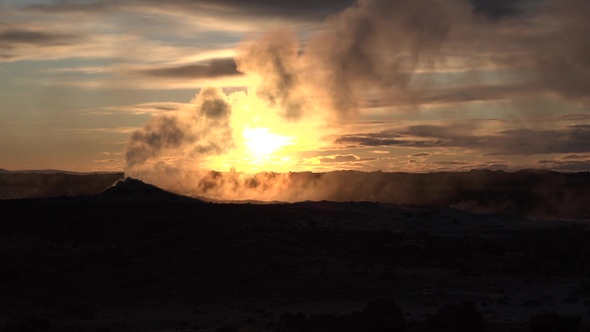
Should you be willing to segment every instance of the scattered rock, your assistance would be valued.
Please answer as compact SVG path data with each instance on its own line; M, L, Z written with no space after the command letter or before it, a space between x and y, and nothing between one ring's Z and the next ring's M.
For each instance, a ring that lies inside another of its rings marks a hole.
M12 319L10 320L4 324L4 326L2 330L4 332L34 332L37 330L30 323L23 319Z
M108 327L100 327L96 329L95 332L111 332L111 329Z
M215 332L235 332L239 331L235 328L231 327L221 327L223 328L219 328L215 329Z
M582 280L574 291L572 295L576 297L586 298L590 297L590 280Z
M529 301L525 301L522 305L525 307L543 307L544 305L544 303L540 301L536 300L527 300Z
M393 300L386 298L379 298L369 303L364 311L359 313L359 324L360 322L359 330L362 331L372 332L389 331L391 332L396 331L405 331L407 323L404 317L403 311L401 309Z
M91 310L87 308L78 306L72 306L62 310L62 314L67 317L72 319L85 320L89 320L94 319L94 312Z
M312 332L395 332L405 332L407 328L407 323L401 309L393 300L386 298L379 298L369 303L363 311L356 311L350 314L342 316L330 315L313 315L301 325L299 331Z
M582 318L579 316L560 316L554 313L549 313L540 315L529 318L529 328L530 332L578 332Z
M7 332L27 332L46 331L51 329L51 323L44 319L37 317L33 316L29 316L24 318L14 318L5 323L4 328L0 331Z
M37 330L41 331L50 330L52 327L51 323L48 320L34 316L28 316L23 319L26 321Z
M460 304L454 305L446 305L439 309L437 314L426 319L426 326L432 331L467 332L483 332L485 329L485 323L481 314L477 311L474 303L466 301Z
M285 312L280 315L279 319L279 323L280 323L286 327L299 327L306 321L306 317L305 314L301 313L293 314L290 312Z

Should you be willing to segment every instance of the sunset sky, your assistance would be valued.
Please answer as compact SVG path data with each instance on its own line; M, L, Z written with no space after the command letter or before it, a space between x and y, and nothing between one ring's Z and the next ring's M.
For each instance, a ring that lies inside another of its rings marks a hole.
M366 0L290 1L268 0L141 0L99 1L1 0L0 5L0 169L59 169L75 171L115 171L158 168L235 170L247 172L327 171L339 169L420 172L451 170L544 168L565 171L589 171L590 163L590 0Z

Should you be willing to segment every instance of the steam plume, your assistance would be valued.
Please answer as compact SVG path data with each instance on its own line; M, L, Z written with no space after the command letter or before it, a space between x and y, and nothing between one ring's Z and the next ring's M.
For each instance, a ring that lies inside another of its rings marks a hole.
M158 162L161 158L168 157L186 158L188 156L198 159L211 154L222 154L233 146L232 130L230 126L231 108L226 97L219 88L204 88L193 101L193 108L182 110L177 113L155 116L140 130L133 133L127 147L126 158L128 171L137 168L144 168Z
M446 7L439 1L434 0L414 1L408 0L396 1L376 0L362 0L355 6L350 8L327 22L329 28L316 39L311 41L309 47L310 64L321 68L318 73L312 73L320 78L316 85L322 86L331 109L345 115L357 112L367 87L384 88L387 96L399 96L401 92L408 93L407 89L414 71L418 65L434 61L439 47L447 37L450 27L450 23Z
M587 18L590 13L590 3L586 0L519 0L515 5L504 1L489 2L473 0L358 0L353 6L328 19L320 33L301 43L295 33L283 30L270 33L259 39L246 41L239 47L236 59L237 69L256 80L246 93L225 96L219 88L205 88L195 97L193 108L152 118L142 129L133 134L127 148L127 173L174 191L223 199L269 199L288 200L323 199L328 181L318 182L309 177L302 182L296 177L272 173L250 176L237 172L223 173L211 172L205 162L208 156L230 154L239 143L241 125L235 118L240 111L240 119L280 116L286 123L300 123L309 117L320 114L335 119L350 119L358 115L364 101L372 96L388 105L406 104L416 108L437 98L428 95L431 82L418 74L451 62L492 67L518 64L518 69L525 74L505 89L498 89L498 99L524 95L544 98L551 95L576 102L588 103L590 92L589 43L580 42L590 31ZM244 115L240 102L254 97L258 106ZM547 38L555 42L548 46ZM465 80L477 80L476 76Z
M256 88L256 96L268 102L271 107L278 108L280 113L286 118L295 120L301 117L306 103L300 82L301 76L300 62L298 58L299 44L294 33L287 31L278 31L269 34L253 43L243 46L236 60L238 70L246 74L255 75L260 78L260 83Z

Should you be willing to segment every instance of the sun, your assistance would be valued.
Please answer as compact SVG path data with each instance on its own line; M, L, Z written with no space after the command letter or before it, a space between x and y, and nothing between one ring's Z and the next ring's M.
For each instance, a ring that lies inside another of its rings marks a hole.
M272 154L285 146L293 144L293 138L291 137L280 135L270 132L270 128L245 128L242 133L248 152L255 156L261 157L262 156L268 156Z

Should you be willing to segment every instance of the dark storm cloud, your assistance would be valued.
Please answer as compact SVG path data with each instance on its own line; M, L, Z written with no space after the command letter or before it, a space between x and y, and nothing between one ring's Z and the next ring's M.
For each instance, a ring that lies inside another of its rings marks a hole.
M0 44L8 45L15 44L28 44L44 46L63 45L71 43L76 37L75 35L36 31L17 29L7 29L9 30L0 31Z
M323 164L333 164L354 163L378 160L376 159L378 158L361 158L355 155L351 154L346 154L348 155L340 155L328 156L320 158L319 161Z
M425 125L409 127L406 131L402 131L402 134L413 136L436 139L442 143L438 146L455 147L478 150L490 155L523 155L590 152L590 140L586 138L590 133L589 129L574 128L568 127L558 130L542 130L518 129L504 130L496 133L480 134L471 133L478 127L474 126L470 131L467 124L462 130L452 125L443 126Z
M406 143L397 139L403 137L399 133L393 132L387 132L367 133L359 134L343 135L337 138L334 142L337 144L357 146L373 146L371 147L380 146L406 145Z
M227 11L229 10L244 14L252 14L262 16L279 16L284 17L307 18L322 19L331 14L345 9L353 4L354 0L325 0L321 1L313 0L286 1L268 0L252 0L248 1L238 0L191 0L187 1L167 1L184 6L194 6L198 8L203 6L207 6L211 8L218 8ZM158 4L162 3L158 1Z
M476 123L463 122L446 125L420 125L412 126L396 131L388 131L350 135L344 135L336 139L335 143L347 146L368 147L398 145L402 146L426 148L431 147L452 147L479 151L486 155L524 155L570 153L581 153L590 152L590 126L570 126L559 129L547 130L536 130L523 128L507 130L491 133L477 133L480 125Z
M145 75L153 77L189 79L214 78L218 77L242 75L236 68L236 62L230 58L228 59L217 59L205 64L198 64L152 69L140 71L139 73Z
M52 4L34 5L28 6L28 10L57 13L80 12L91 13L123 8L127 9L151 7L156 10L164 9L181 11L186 14L191 12L200 14L206 11L231 16L242 16L281 17L308 20L322 20L331 14L343 10L353 4L355 0L331 0L319 1L311 0L289 1L261 0L244 1L238 0L170 0L166 1L148 0L141 1L135 0L113 1L106 0L81 3L59 1Z

